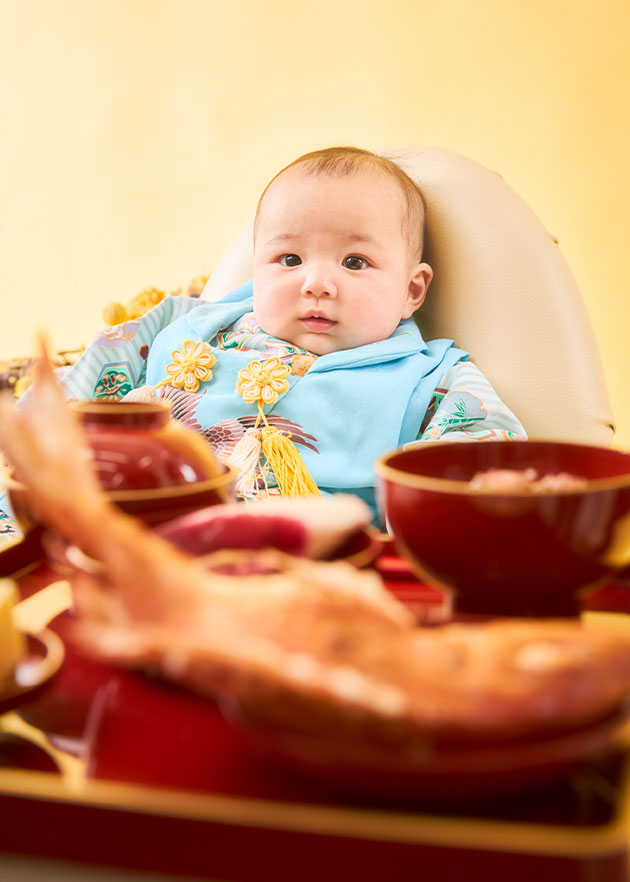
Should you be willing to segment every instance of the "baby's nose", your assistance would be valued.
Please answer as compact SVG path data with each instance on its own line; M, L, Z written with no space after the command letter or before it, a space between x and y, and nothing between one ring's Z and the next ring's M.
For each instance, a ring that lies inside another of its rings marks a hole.
M337 294L337 288L332 274L323 268L314 267L308 270L305 275L302 287L302 293L307 296L322 297L335 297Z

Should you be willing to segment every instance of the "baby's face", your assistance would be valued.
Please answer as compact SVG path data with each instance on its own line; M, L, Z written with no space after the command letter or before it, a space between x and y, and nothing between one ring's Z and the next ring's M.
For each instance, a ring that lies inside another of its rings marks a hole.
M307 175L298 166L282 174L269 188L261 204L255 238L254 278L254 312L258 323L265 332L286 340L319 355L372 343L389 337L402 319L411 316L422 302L431 277L429 266L412 259L403 227L404 200L394 181L381 174L369 172L337 178L322 175Z

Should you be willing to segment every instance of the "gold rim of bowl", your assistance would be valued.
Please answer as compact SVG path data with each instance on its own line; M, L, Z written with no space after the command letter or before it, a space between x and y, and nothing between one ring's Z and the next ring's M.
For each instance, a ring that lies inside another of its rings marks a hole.
M115 502L145 499L150 500L173 496L175 490L177 496L186 496L226 487L236 479L236 470L229 466L225 466L226 471L212 478L185 484L169 485L164 487L123 490L103 491L107 498ZM4 477L0 483L8 490L12 488L20 490L28 490L27 485L8 476Z
M617 451L620 455L628 456L628 474L602 478L590 478L583 476L587 486L581 488L544 490L534 493L530 491L499 490L493 491L472 489L469 485L469 480L460 480L415 474L389 464L388 461L406 452L402 448L384 454L375 461L374 470L377 476L394 483L415 489L423 489L453 494L466 495L474 497L522 497L534 499L555 496L571 496L622 488L626 487L630 490L630 455L624 451ZM575 448L598 449L590 445L571 444L570 442L547 442ZM514 441L490 441L470 442L489 445L490 444L517 444L522 442ZM452 446L454 442L425 442L434 447ZM607 451L612 448L603 448Z

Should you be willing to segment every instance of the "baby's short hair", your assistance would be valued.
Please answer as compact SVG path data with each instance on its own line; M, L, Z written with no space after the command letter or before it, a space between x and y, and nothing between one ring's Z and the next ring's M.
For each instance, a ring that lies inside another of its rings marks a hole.
M285 167L272 178L260 197L256 212L256 224L264 197L271 185L287 170L300 166L309 174L321 174L333 177L343 177L369 170L382 174L392 179L399 188L404 200L403 231L408 241L410 251L415 259L420 260L423 251L426 204L422 190L403 170L397 163L385 157L367 150L350 146L340 146L317 150L302 155Z

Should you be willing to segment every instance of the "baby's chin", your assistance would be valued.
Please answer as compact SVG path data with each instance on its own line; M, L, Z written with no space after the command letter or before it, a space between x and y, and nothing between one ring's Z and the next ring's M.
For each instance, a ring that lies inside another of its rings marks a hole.
M323 335L309 335L309 337L294 341L287 341L319 357L341 351L353 349L365 344L358 342L347 342L334 339ZM311 337L316 336L315 341Z
M254 309L254 318L263 333L277 338L319 357L341 351L353 349L379 341L384 338L376 335L368 335L347 337L339 333L340 329L338 325L335 333L323 333L303 331L299 333L291 334L286 332L286 328L276 327L273 321L260 320Z
M312 334L301 336L301 340L290 341L316 355L320 356L342 351L351 350L380 342L388 337L374 334L345 336L341 334Z

